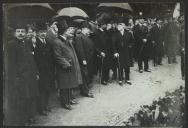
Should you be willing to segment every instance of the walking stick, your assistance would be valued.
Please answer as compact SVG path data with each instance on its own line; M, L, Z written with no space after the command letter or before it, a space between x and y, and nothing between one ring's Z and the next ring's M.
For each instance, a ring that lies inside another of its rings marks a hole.
M102 80L102 73L103 65L104 57L102 57L102 63L101 61L102 65L101 63L101 68L99 76L99 81L100 79L99 84L99 92L100 94Z
M120 69L121 71L120 67L121 68L120 64L119 55L117 59L118 59L118 70L119 78L121 78L121 72Z

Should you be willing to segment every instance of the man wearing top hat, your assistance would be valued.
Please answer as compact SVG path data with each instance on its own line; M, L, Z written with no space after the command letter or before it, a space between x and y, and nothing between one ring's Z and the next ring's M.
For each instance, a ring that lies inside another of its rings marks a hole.
M36 44L35 48L34 49L34 54L36 62L39 72L39 95L40 93L39 100L39 110L40 114L45 115L50 111L50 108L48 106L48 102L50 94L50 92L52 88L53 85L54 87L55 75L54 70L55 64L53 55L53 51L52 46L46 39L46 37L47 27L45 23L38 23L37 28L37 36L35 44Z
M8 110L5 114L5 124L10 125L23 125L28 122L33 123L33 118L36 113L36 102L38 95L37 78L38 70L37 72L37 67L35 63L34 57L32 53L32 47L31 43L27 40L25 40L26 36L26 30L27 30L25 25L21 23L20 24L18 23L15 27L14 36L16 37L10 41L7 45L7 49L5 55L7 59L7 64L5 64L7 67L7 83L5 83L8 87L7 86L8 92L7 90L8 96Z
M88 97L94 97L92 93L90 91L90 87L89 85L91 84L93 75L93 71L94 65L93 66L94 60L93 62L94 54L94 43L89 36L90 36L90 30L89 23L86 21L82 23L81 28L81 33L77 34L75 38L75 45L74 43L75 50L77 55L81 70L82 73L83 83L84 84L80 85L80 91L81 95Z
M72 109L71 105L77 103L73 98L73 96L72 92L74 88L78 87L78 85L82 84L82 77L79 64L76 53L73 46L73 40L71 39L74 34L74 28L70 26L68 26L65 20L61 20L63 21L59 21L57 25L58 29L58 38L55 39L53 48L55 61L56 65L56 78L58 85L58 89L60 89L60 101L63 108L70 110Z
M123 75L125 72L125 83L130 84L131 86L130 77L130 70L131 62L129 53L129 48L132 44L133 38L131 34L126 28L126 26L123 19L119 19L117 27L118 32L114 34L112 38L114 51L114 57L117 58L118 63L119 79L119 84L122 85L123 85Z

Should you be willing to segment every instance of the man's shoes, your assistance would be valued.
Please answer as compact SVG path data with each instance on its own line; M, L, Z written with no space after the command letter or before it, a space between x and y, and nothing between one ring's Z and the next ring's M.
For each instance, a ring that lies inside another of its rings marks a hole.
M140 71L138 72L143 73L143 70L141 69L138 70Z
M128 80L125 82L130 85L132 85L132 83Z
M79 102L75 100L71 100L70 103L71 104L79 104Z
M87 93L89 94L81 94L85 97L94 98L94 95L91 93Z
M151 71L147 69L148 70L143 70L146 72L151 72Z
M68 110L72 110L72 109L71 105L64 104L62 107Z
M48 116L48 112L44 110L42 111L40 111L39 114L43 116Z
M105 85L109 84L105 81L102 81L101 84Z
M46 107L45 111L49 112L53 111L50 109L52 108Z
M123 84L123 83L124 82L120 81L118 82L121 87Z

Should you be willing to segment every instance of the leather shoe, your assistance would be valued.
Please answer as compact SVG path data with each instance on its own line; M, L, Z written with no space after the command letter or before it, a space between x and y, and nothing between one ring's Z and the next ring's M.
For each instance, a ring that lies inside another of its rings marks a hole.
M151 72L151 71L147 69L148 70L143 70L146 72Z
M104 81L100 84L107 85L107 83L108 82Z
M90 93L86 94L83 95L83 96L91 98L94 98L94 95Z
M119 81L119 85L122 86L123 84L123 82L121 81Z
M132 85L132 83L128 80L125 82L130 85Z
M78 104L78 101L74 100L72 100L71 99L70 104Z
M143 73L143 70L141 69L138 71L141 73Z
M39 113L39 114L43 116L47 116L48 115L47 111L44 111L44 110Z
M52 108L46 107L45 111L49 112L53 111L50 109Z
M72 110L72 109L71 105L68 105L66 104L62 107L68 110Z

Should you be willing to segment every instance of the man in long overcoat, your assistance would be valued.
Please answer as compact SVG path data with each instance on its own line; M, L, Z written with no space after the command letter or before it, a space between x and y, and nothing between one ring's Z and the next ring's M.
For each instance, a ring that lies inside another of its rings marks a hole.
M88 97L94 97L90 90L89 84L91 84L94 72L93 74L93 72L94 64L93 66L94 60L93 62L94 56L94 44L90 37L89 36L90 32L89 25L87 22L83 22L81 26L81 33L76 35L75 39L75 43L74 44L75 50L77 55L81 70L82 73L83 83L84 84L80 85L80 91L81 95Z
M158 19L155 21L157 22L152 28L150 32L151 36L151 40L153 45L154 55L154 66L159 65L163 64L162 63L162 58L164 54L164 43L163 45L164 38L163 33L163 29L161 25L161 21L162 20Z
M15 29L15 38L9 42L8 41L7 53L6 51L8 60L6 65L8 71L6 71L7 75L7 83L5 83L8 87L8 91L6 91L8 94L8 112L7 110L8 115L5 120L6 125L24 125L24 124L29 122L30 121L34 121L31 119L35 116L36 112L36 101L38 96L37 75L38 73L33 54L32 53L32 46L30 41L26 40L25 41L26 33L26 28L22 25L24 24L18 24Z
M168 62L169 64L173 63L177 63L176 56L178 48L179 35L179 31L180 32L177 24L170 16L169 21L166 28L165 37L165 44L167 51Z
M140 19L139 23L138 24L134 26L133 31L134 36L135 40L135 57L138 63L139 72L142 73L143 71L143 61L144 63L144 71L149 72L150 72L149 67L148 61L149 59L149 46L150 46L147 39L148 34L148 30L147 26L144 26L144 19Z
M54 61L52 44L51 44L45 39L46 37L47 25L46 27L45 23L38 23L38 36L36 39L36 46L34 49L34 54L36 62L39 72L39 95L40 93L39 100L39 110L40 114L45 115L47 115L50 110L50 109L48 106L48 102L51 90L54 85L55 81L55 74L54 70L55 65Z
M58 23L58 38L54 40L54 44L55 43L53 48L56 65L56 77L58 85L58 87L60 90L60 99L62 107L67 108L65 109L71 110L71 104L73 100L72 91L74 88L78 87L78 85L82 84L82 77L80 68L76 53L73 46L72 42L68 39L70 35L73 35L73 28L68 26L65 20L62 21Z
M112 42L113 40L114 56L119 59L118 60L119 78L119 84L122 85L123 83L122 84L123 79L123 75L125 72L125 83L130 84L131 84L130 79L130 70L131 62L129 52L130 54L129 49L130 45L131 46L133 39L132 35L131 34L128 30L125 29L125 24L124 22L120 20L117 27L118 31L118 32L113 35Z
M94 34L94 38L96 54L98 57L99 66L99 70L101 74L99 75L103 78L101 78L101 82L103 85L107 85L109 80L109 73L110 67L112 63L111 61L112 53L112 40L111 42L112 35L111 37L112 33L110 30L111 28L111 23L110 25L109 23L107 28L107 24L102 24L102 26L101 24L99 28Z

